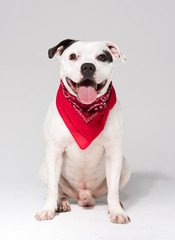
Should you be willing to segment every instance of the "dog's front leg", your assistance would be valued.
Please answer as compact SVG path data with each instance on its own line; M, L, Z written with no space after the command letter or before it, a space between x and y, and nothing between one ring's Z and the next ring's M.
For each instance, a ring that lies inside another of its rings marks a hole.
M120 177L122 166L122 162L123 156L122 152L122 148L119 144L118 147L115 143L115 146L108 146L106 149L106 156L107 154L106 161L106 167L105 165L106 173L107 184L108 190L108 194L107 198L108 202L108 209L110 216L110 218L111 222L116 223L128 223L130 220L128 216L125 213L120 204L119 197L119 185Z
M49 220L53 218L54 216L55 210L57 209L58 191L58 184L60 176L63 158L62 159L63 150L59 149L59 148L52 144L48 144L46 148L46 152L45 163L47 175L46 177L47 181L47 193L45 202L41 210L35 216L37 220Z

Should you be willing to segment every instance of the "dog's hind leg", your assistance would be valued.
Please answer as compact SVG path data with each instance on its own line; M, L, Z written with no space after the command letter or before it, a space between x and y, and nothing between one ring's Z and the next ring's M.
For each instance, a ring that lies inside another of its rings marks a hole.
M71 211L71 209L70 205L68 201L69 200L69 196L65 193L64 194L63 190L61 186L62 181L63 183L63 178L64 177L60 176L60 183L58 185L58 192L59 196L57 205L57 209L56 212L64 212Z
M64 212L71 211L71 208L69 202L68 203L69 198L78 199L78 193L75 191L74 190L70 185L66 179L65 179L61 174L60 179L58 186L58 192L59 197L57 205L57 212Z
M59 196L61 197L59 198L56 212L66 212L71 211L71 209L70 205L68 201L69 198L65 195L61 195L63 196Z

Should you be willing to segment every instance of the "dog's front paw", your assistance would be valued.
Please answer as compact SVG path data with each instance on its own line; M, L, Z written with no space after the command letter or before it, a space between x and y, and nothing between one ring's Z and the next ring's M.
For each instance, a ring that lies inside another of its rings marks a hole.
M53 210L42 210L38 212L35 216L36 220L40 221L43 220L49 220L53 219L55 211Z
M130 219L124 212L120 213L116 211L110 211L110 219L112 223L125 224L130 222L131 221Z

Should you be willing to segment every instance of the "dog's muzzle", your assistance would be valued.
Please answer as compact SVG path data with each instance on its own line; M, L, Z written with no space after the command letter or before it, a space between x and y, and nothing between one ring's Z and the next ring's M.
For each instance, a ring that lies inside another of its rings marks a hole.
M89 104L95 101L97 97L98 93L99 94L106 84L107 80L105 80L98 84L93 80L89 79L85 79L81 80L79 83L76 83L69 78L67 77L66 79L68 84L73 91L77 96L77 97L81 102L85 104Z
M67 77L66 79L69 86L72 90L77 96L77 97L81 102L85 104L89 104L95 101L98 95L104 87L106 84L107 80L105 80L102 82L98 84L93 80L89 79L86 79L82 80L78 83L77 83L73 81L69 78Z
M96 68L94 64L90 63L85 63L81 65L80 70L80 71L82 75L82 79L77 83L75 82L71 79L67 77L66 79L68 84L77 96L77 97L81 102L85 104L89 104L95 101L97 97L98 93L100 93L107 81L107 80L102 81L100 84L97 84L94 77L96 70Z

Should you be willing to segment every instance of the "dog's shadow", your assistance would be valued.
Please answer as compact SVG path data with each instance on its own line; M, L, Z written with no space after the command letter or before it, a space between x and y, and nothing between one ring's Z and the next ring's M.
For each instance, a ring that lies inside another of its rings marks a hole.
M168 178L167 176L162 174L163 173L152 171L154 172L133 172L129 181L125 188L120 192L120 201L125 203L124 204L125 210L127 207L127 209L132 207L135 205L143 198L147 195L149 194L149 192L156 182L161 181L165 181L169 180L169 176ZM97 199L96 201L96 205L106 205L107 203L107 197L105 196L102 197ZM75 204L75 201L72 201L73 204Z
M153 187L158 181L168 181L169 179L170 178L160 172L156 171L151 171L153 172L133 172L129 181L125 188L121 191L120 195L120 199L123 203L124 202L126 201L125 208L130 208L137 204L141 199L148 195L150 191Z

